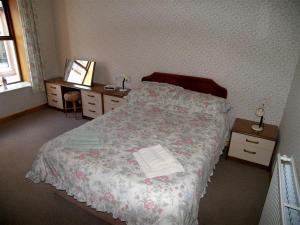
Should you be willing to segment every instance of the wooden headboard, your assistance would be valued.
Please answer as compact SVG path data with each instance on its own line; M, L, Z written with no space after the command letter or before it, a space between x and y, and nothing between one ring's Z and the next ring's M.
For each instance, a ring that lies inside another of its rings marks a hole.
M197 77L181 75L165 73L157 72L155 72L150 75L142 78L142 81L150 81L163 83L167 83L175 85L180 86L186 89L203 93L211 94L218 97L227 98L227 89L219 85L214 81L212 79Z

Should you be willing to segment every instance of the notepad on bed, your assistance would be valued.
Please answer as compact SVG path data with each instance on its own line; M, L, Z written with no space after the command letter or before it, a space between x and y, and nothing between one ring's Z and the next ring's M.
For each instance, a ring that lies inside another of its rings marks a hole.
M160 145L155 145L155 146L144 148L134 153L133 154L140 166L142 171L144 172L147 178L148 178L167 175L172 174L178 172L185 172L183 167L182 166L178 161L171 153L168 149L164 148Z
M72 134L66 141L64 145L65 150L66 149L77 150L81 151L80 150L84 151L85 150L90 150L99 149L101 146L99 140L99 139L95 134L95 132L91 131L84 131L86 132L81 132Z

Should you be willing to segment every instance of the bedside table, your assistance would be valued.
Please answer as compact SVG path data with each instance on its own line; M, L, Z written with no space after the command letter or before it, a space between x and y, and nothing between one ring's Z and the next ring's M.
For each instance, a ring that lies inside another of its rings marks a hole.
M231 139L230 144L228 155L231 157L240 159L262 165L268 167L270 163L273 153L275 147L277 143L279 135L279 130L277 126L272 125L268 124L264 124L264 130L260 132L256 132L251 129L251 125L255 124L256 122L251 121L243 119L237 118L232 129Z

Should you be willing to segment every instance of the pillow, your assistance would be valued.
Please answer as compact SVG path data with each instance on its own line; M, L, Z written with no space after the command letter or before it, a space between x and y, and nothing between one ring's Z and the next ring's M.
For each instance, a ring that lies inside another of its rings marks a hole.
M230 110L230 106L224 98L218 97L208 94L193 91L181 88L182 87L165 83L154 82L144 81L140 87L129 92L128 96L125 97L129 103L136 104L155 104L158 106L167 110L179 113L202 113L209 114L214 116L220 113L226 113Z
M179 92L184 89L182 87L169 84L165 83L154 82L144 81L140 87L129 92L128 96L125 98L127 99L129 103L133 103L142 102L152 104L156 103L163 104L170 103L174 102L175 98Z
M176 98L176 103L174 104L178 107L181 107L181 110L187 112L192 113L196 112L209 114L214 115L221 113L226 113L230 110L230 106L227 101L226 99L208 94L192 91L184 89L185 90L180 91L180 92Z

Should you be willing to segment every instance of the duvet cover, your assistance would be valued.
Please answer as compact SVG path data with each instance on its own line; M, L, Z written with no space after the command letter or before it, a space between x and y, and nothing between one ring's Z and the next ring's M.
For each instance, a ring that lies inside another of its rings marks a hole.
M182 107L136 101L132 104L127 103L111 112L95 119L48 142L43 145L34 161L31 170L25 175L35 183L43 181L52 185L60 190L64 190L76 199L99 211L112 213L113 217L125 221L129 225L198 225L198 210L200 198L205 194L206 187L215 166L223 149L228 130L227 113L211 114L202 112L196 113L188 113ZM184 168L186 172L151 178L146 178L132 154L142 148L159 144L168 149ZM86 132L93 133L99 138L100 148L87 150L70 149L64 148L66 141L71 137Z

